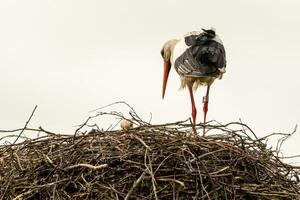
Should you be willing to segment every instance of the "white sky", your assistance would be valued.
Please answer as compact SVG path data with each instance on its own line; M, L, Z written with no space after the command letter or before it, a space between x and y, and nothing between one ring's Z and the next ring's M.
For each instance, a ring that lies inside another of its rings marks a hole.
M300 68L300 16L299 12L300 0L255 0L247 1L229 0L225 1L181 0L113 0L109 1L95 0L25 0L1 0L0 8L0 129L13 129L23 127L35 104L39 106L29 126L36 127L40 125L49 130L63 132L74 132L74 126L83 122L89 115L88 111L115 101L124 100L134 107L141 116L147 119L151 111L153 115L153 123L162 123L189 118L191 110L188 91L179 91L179 77L173 69L170 74L165 100L161 100L161 92L163 64L159 53L162 45L166 40L183 35L187 32L214 26L224 43L227 54L227 72L222 80L216 80L211 89L208 120L214 119L224 123L241 120L251 126L259 137L275 132L291 132L296 124L300 123L299 94L300 82L299 78ZM300 153L300 130L284 145L285 153L291 155ZM198 110L198 122L202 121L202 98L205 88L200 88L196 95Z

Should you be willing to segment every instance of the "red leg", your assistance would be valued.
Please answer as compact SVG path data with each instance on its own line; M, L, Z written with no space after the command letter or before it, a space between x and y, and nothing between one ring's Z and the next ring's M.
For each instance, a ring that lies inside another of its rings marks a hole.
M204 114L203 129L203 136L205 136L206 119L206 117L208 109L209 95L209 91L210 87L208 84L207 89L206 96L203 97L203 110Z
M193 131L195 135L196 133L196 128L195 130L196 121L197 111L195 106L194 97L193 93L192 86L188 86L189 91L190 95L191 103L192 107L192 111L193 127Z

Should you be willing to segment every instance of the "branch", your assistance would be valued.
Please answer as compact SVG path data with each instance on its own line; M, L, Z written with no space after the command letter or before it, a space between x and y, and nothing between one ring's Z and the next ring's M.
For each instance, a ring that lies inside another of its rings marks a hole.
M13 143L14 144L15 144L24 131L25 130L26 130L28 124L33 116L35 111L37 107L37 105L36 105L33 110L31 114L24 127L16 139Z

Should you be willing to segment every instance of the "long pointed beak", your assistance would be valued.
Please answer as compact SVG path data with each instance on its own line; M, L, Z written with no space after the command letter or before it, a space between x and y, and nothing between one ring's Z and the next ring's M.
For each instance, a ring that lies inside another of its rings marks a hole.
M164 99L165 93L166 88L169 74L171 66L171 64L169 60L167 61L165 61L164 64L164 71L163 80L162 95L162 99Z

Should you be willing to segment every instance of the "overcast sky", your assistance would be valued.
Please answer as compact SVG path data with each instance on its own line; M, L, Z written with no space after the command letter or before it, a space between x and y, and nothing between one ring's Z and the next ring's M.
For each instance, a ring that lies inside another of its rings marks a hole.
M36 127L40 125L49 130L72 133L77 128L73 126L80 124L91 114L87 111L116 101L124 100L134 107L141 116L147 119L152 112L152 123L162 123L189 118L191 111L188 90L179 91L179 77L174 70L171 70L165 100L161 99L163 63L159 53L162 45L166 40L183 35L188 32L205 28L215 27L225 46L227 57L227 71L222 80L216 80L211 89L208 120L214 119L222 123L241 120L246 123L261 137L273 132L291 132L300 121L299 96L300 80L300 27L299 0L252 0L247 1L229 0L225 1L179 0L113 0L109 1L95 0L53 0L49 1L33 0L1 0L0 8L0 129L11 129L23 127L35 105L39 106L29 126ZM284 146L286 154L299 154L300 130ZM202 97L206 88L200 88L195 96L198 109L198 122L202 121Z

